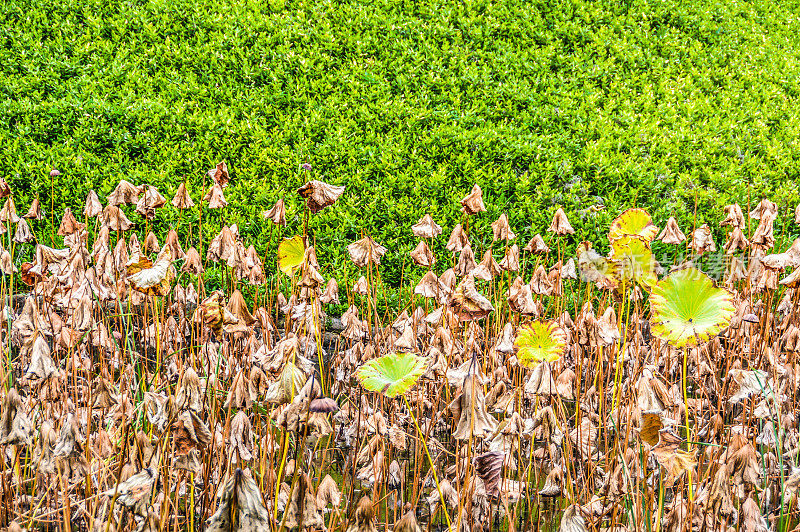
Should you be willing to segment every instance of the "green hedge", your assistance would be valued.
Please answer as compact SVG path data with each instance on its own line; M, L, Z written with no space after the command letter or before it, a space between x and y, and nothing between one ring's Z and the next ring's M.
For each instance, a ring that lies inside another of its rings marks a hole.
M279 235L258 213L285 196L291 224L282 234L297 233L304 211L294 190L310 177L348 186L339 203L311 218L325 275L355 278L344 247L366 231L390 250L380 270L388 286L422 273L407 258L415 243L409 226L429 211L446 231L434 250L442 263L449 262L443 249L449 229L462 218L457 202L476 182L482 187L488 211L471 221L476 249L491 245L490 222L506 211L523 245L534 233L544 232L557 205L563 205L578 230L567 246L588 238L605 250L607 224L627 206L646 207L660 226L673 214L687 233L695 222L718 223L725 203L754 204L766 194L782 209L775 231L783 243L796 234L792 213L796 204L799 52L798 5L771 1L640 1L618 2L526 0L422 2L163 0L141 1L9 0L2 11L2 45L0 49L0 164L22 210L38 195L47 209L54 204L56 226L65 205L80 213L89 188L108 195L120 178L156 185L169 199L184 178L196 202L208 181L204 172L219 160L227 161L233 178L226 194L230 207L204 216L203 230L208 241L222 223L237 223L246 241L264 252ZM161 237L169 225L197 233L197 212L182 218L169 206L159 213L156 224ZM52 230L49 219L34 226L46 242ZM46 176L53 165L63 173L53 182ZM594 215L585 209L599 202L607 209ZM312 172L300 171L300 163L312 164Z

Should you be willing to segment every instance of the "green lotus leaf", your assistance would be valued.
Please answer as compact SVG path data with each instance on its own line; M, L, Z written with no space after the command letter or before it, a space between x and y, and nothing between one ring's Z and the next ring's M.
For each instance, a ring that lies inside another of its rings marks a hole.
M427 359L410 353L394 353L370 360L356 370L356 377L364 388L370 391L382 393L391 398L405 394L415 385L427 367Z
M636 281L650 291L658 280L655 271L656 262L648 243L640 237L630 236L624 236L611 243L612 250L611 258L616 267L614 274L621 282Z
M554 362L562 356L566 348L566 338L564 332L554 321L535 321L523 326L519 329L515 345L518 349L517 357L521 365L532 368L542 361Z
M732 294L725 289L716 287L710 278L695 268L685 268L672 273L657 283L653 289L650 298L652 317L651 331L656 336L667 341L674 347L679 348L696 346L713 338L729 325L735 311Z
M610 227L608 236L611 242L627 236L639 237L650 243L658 233L658 227L653 224L651 216L645 210L633 208L625 211L613 221Z
M291 277L295 269L301 265L304 257L305 249L304 241L302 236L298 235L291 238L284 239L279 245L277 253L278 261L278 267L282 272Z

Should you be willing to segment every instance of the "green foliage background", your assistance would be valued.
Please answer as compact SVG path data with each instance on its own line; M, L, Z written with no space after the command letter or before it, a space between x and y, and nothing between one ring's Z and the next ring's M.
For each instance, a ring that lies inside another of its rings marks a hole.
M558 204L564 206L578 233L563 242L568 250L585 238L604 250L608 223L627 206L647 207L660 227L673 214L685 232L705 221L717 230L724 204L735 201L752 206L765 194L780 206L776 232L783 242L794 236L793 209L800 199L797 192L799 11L796 1L634 1L616 2L528 0L409 1L153 0L9 0L2 8L0 59L0 163L21 211L38 195L46 209L55 206L55 228L66 205L80 213L89 188L108 195L120 178L156 185L168 199L185 178L196 202L209 182L204 172L220 160L227 161L233 178L226 194L230 207L202 216L206 243L224 223L237 223L246 242L273 254L280 233L258 215L283 196L289 207L290 226L281 234L291 236L302 226L303 209L295 190L310 177L348 186L340 202L310 219L324 275L356 278L344 248L366 231L390 250L380 269L389 286L423 274L407 257L415 242L409 226L428 211L446 230L434 249L442 270L450 263L443 246L452 226L463 219L457 202L478 182L489 210L469 222L476 249L491 245L490 222L506 211L522 245L536 233L544 233ZM161 239L169 226L178 226L188 248L188 227L198 236L198 210L182 217L170 207L160 210L155 227ZM47 244L53 231L49 214L33 227ZM63 174L51 183L47 173L55 165ZM594 215L586 209L602 203L607 209ZM313 165L310 173L297 169L302 162Z

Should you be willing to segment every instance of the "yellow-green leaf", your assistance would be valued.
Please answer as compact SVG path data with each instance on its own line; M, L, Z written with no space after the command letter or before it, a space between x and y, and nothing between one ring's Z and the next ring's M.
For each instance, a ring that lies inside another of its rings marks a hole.
M653 224L651 216L643 209L638 209L634 208L625 211L613 221L610 227L608 236L610 241L612 242L626 236L630 236L642 238L647 242L651 242L658 233L658 227Z
M301 265L305 251L305 244L302 236L298 235L291 238L284 239L279 245L277 254L278 258L278 266L281 271L287 275L292 276L295 269Z

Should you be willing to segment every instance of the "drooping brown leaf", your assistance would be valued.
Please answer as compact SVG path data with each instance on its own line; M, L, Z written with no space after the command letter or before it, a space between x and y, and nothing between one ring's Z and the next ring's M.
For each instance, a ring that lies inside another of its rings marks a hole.
M496 221L491 224L493 235L493 241L502 240L509 241L517 237L510 228L507 215L504 212Z
M388 249L378 244L369 236L365 237L355 242L348 245L347 249L351 259L357 267L364 267L371 263L379 266L381 258L387 251Z
M227 165L225 161L222 161L213 168L207 171L207 175L212 178L215 184L222 188L226 187L230 181L230 177Z
M433 219L430 214L425 214L417 223L412 226L412 231L415 236L419 238L434 238L438 236L442 233L442 229Z
M667 244L679 244L687 239L684 233L680 230L674 217L669 217L669 218L664 228L656 239Z
M300 196L306 199L307 208L313 213L319 212L322 209L333 204L341 195L345 191L345 186L336 186L317 180L312 180L300 187L297 191Z
M482 197L482 190L476 183L469 194L463 198L460 202L462 206L462 211L468 215L473 215L479 212L485 212L486 210Z
M563 208L559 207L555 213L548 231L552 232L558 236L562 236L568 234L572 234L575 232L568 220Z
M208 521L206 530L210 532L268 532L270 528L271 516L262 501L261 491L249 470L236 469L228 480L221 486L217 496L219 503L217 510Z
M177 209L183 210L193 208L195 205L188 192L185 182L182 182L178 187L174 196L171 202L172 205Z
M262 217L266 220L272 221L275 225L284 226L286 225L286 210L284 201L281 197L270 210L262 212Z
M121 180L115 189L107 198L108 202L110 206L116 206L128 203L135 203L138 201L141 191L141 187L137 187L125 180Z
M487 298L478 292L472 276L468 275L462 279L450 297L448 306L461 321L470 321L480 319L485 317L495 309Z
M475 470L478 475L484 483L484 488L490 497L498 497L500 493L500 484L502 477L502 472L505 455L503 452L495 451L490 451L476 456L474 460Z

